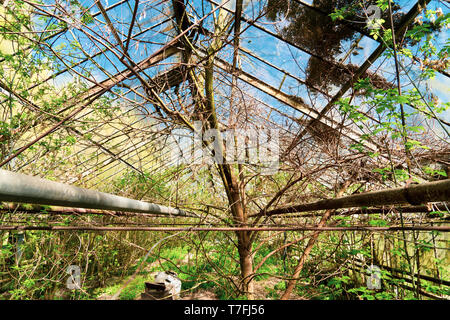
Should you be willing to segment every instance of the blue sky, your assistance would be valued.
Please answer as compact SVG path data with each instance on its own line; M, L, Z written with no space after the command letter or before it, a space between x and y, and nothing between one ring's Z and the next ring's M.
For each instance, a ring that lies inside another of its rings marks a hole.
M302 79L306 77L305 72L309 59L309 55L281 41L254 27L249 27L242 36L241 45L260 57ZM135 61L140 61L155 51L172 38L171 34L166 31L170 21L153 29L138 37L139 42L131 40L129 54ZM148 0L144 0L139 4L138 18L133 33L156 24L163 19L170 1L161 2ZM283 78L283 73L278 71L251 57L242 54L242 69L256 76L267 83L278 88ZM449 102L449 79L441 75L437 75L435 79L430 80L428 84L435 95L443 102ZM351 55L351 63L360 65L366 59L379 44L368 37L363 37L360 43L363 49L355 56ZM291 77L286 77L281 88L284 92L302 97L308 102L307 88ZM94 59L109 73L113 74L120 70L125 68L113 54L108 53L104 56L100 56ZM130 7L124 3L109 11L108 13L112 21L128 21L131 17L134 2L130 2ZM388 80L393 80L393 62L380 57L371 70L381 67ZM290 108L255 90L251 92L266 103L278 105L283 111L288 112ZM79 31L72 29L74 33L85 46L84 49L91 54L98 51L97 47L89 47L89 43ZM265 28L273 32L282 27L283 22L276 24L262 18L258 23ZM151 68L146 71L149 75L154 75L164 69L169 68L176 58L174 57L156 68ZM245 10L246 18L252 18L257 6L261 6L260 2L248 1ZM314 102L317 109L327 104L327 99L319 94ZM434 9L440 6L446 14L450 10L437 1L432 1L428 8ZM103 80L107 77L102 71L96 69L93 73L97 82ZM415 2L403 0L399 2L403 7L402 11L407 12ZM81 2L85 6L91 7L91 14L99 11L92 1L86 0ZM435 43L440 47L448 38L448 28ZM230 61L232 47L228 46L220 55ZM200 16L202 9L200 0L190 2ZM69 33L57 41L55 45L72 40ZM105 7L113 5L121 0L101 1ZM71 79L69 75L63 75L57 80L63 83ZM450 112L448 111L441 116L450 122ZM351 41L343 42L343 48L349 48ZM128 30L118 27L118 31L126 35ZM211 19L206 20L204 26L211 26ZM234 1L230 1L229 8L234 9ZM211 8L207 5L204 9L207 13ZM99 14L96 18L103 22L103 18ZM335 87L331 94L335 93L340 88ZM110 41L115 44L115 40L111 35ZM401 82L406 83L407 79L403 77ZM141 41L151 41L157 43L145 43ZM242 29L248 26L243 22ZM422 85L421 89L426 90Z

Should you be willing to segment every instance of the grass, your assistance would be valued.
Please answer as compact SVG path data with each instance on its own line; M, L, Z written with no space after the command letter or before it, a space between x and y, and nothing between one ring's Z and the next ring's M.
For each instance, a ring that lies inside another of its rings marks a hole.
M133 300L139 297L141 293L143 293L145 289L145 282L153 281L153 277L149 274L145 275L137 275L136 278L131 281L122 291L119 296L119 300ZM124 279L123 281L104 288L100 288L94 291L94 295L97 299L100 295L112 296L117 293L117 292L123 285L128 279Z
M192 257L189 263L180 263L185 260L187 255L194 253L189 246L181 245L167 246L163 248L153 256L148 257L143 267L137 276L124 288L119 296L120 300L133 300L139 297L141 293L145 291L145 282L150 282L154 280L153 276L156 272L169 270L177 272L178 275L182 282L182 291L194 290L205 290L214 293L220 300L237 299L246 299L245 296L236 295L234 286L230 284L229 279L218 275L212 265L215 264L219 270L224 270L229 276L238 278L239 274L239 267L236 262L229 256L230 248L226 246L217 249L211 242L211 248L206 248L212 250L208 253L209 261L202 256ZM283 265L275 254L268 259L257 272L262 274L254 278L258 282L265 292L266 298L277 299L285 289L286 284L282 281L275 285L271 281L265 282L271 278L271 274L279 274L284 272ZM105 295L112 296L120 289L127 280L127 277L120 282L101 289L97 289L96 296ZM263 247L257 254L255 258L255 266L272 249ZM139 264L139 262L130 270L129 277L134 273ZM237 260L237 252L233 252L233 256ZM157 262L156 255L160 255L161 259ZM222 254L222 252L227 252L227 254Z

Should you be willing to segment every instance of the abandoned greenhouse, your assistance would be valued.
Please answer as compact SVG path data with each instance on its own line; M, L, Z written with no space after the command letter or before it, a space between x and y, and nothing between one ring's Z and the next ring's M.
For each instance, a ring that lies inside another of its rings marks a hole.
M261 1L237 0L0 0L0 300L201 300L450 300L450 95L450 3L443 0L265 0Z

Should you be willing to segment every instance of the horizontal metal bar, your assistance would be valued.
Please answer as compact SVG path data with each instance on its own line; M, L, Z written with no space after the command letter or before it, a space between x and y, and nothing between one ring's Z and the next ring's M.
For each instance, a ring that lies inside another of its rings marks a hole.
M391 214L389 213L397 214L401 211L403 214L416 213L424 213L426 217L431 218L434 216L433 212L436 211L447 212L448 210L445 205L437 204L438 205L430 206L423 205L417 206L381 207L375 208L368 208L345 211L336 211L330 214L333 216L343 216L360 215L383 214ZM289 215L288 218L303 218L316 217L321 216L321 213L316 212L314 213L310 213L294 215Z
M46 205L54 205L66 207L72 207L94 209L123 211L124 212L135 212L186 216L186 212L182 210L174 208L118 196L93 190L85 189L65 184L0 169L0 201L26 203Z
M167 232L208 232L212 231L221 232L258 231L315 231L371 231L375 232L396 231L404 230L427 231L431 231L450 232L450 226L392 226L386 227L364 226L336 227L298 226L300 227L131 227L127 226L123 227L97 226L37 226L25 225L21 226L13 225L0 225L0 231L13 230L36 230L59 231L129 231Z
M115 217L146 217L150 218L161 217L167 217L167 215L150 213L114 211L94 209L76 208L72 207L50 206L32 205L26 204L21 204L6 202L2 202L4 203L0 203L0 216L3 214L10 214L13 212L18 212L27 214L50 215L71 215L75 216L90 215L100 215ZM202 218L199 216L194 214L190 215L191 214L186 213L186 218Z

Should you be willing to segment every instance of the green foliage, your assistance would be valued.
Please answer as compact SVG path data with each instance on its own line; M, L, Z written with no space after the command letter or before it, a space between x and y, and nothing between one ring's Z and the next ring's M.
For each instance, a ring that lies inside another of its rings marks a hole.
M15 247L11 242L2 245L0 253L2 284L0 295L7 299L45 299L49 298L92 299L101 294L114 294L128 277L144 262L145 267L121 293L120 300L136 299L144 289L144 281L151 281L151 274L156 271L175 270L183 281L183 290L212 290L221 299L247 299L237 288L240 270L235 238L222 234L184 234L175 240L163 243L143 262L145 251L159 241L161 234L130 232L119 234L68 232L50 234L44 231L27 232L21 263L14 263ZM40 23L47 25L45 32L22 36L22 28L34 27L35 22L22 1L16 1L18 11L8 13L15 17L0 26L0 37L14 43L14 52L0 51L0 78L17 93L0 92L0 97L5 111L0 121L0 160L18 148L15 144L26 143L36 133L47 129L67 114L68 101L86 91L86 84L68 82L60 90L47 83L39 84L37 79L59 72L80 59L83 46L76 40L63 43L41 41L62 28L72 28L69 22L56 22L49 17L40 17ZM417 137L426 133L425 126L407 121L417 114L426 118L447 111L450 105L422 95L417 88L404 90L401 96L395 88L381 88L373 85L373 78L358 79L353 89L364 98L360 104L354 103L353 98L345 97L336 102L340 112L365 132L351 148L376 160L382 153L365 149L365 143L376 140L382 144L389 140L402 145L409 151L427 150L431 147ZM352 259L377 260L377 252L367 242L367 235L343 234L320 234L319 241L327 244L314 247L300 275L301 282L295 290L299 294L314 298L331 299L357 298L373 300L394 299L394 285L405 283L382 270L383 290L374 291L362 286L359 278L341 266ZM114 95L105 94L97 100L83 118L65 123L65 129L48 135L30 148L17 159L23 162L33 160L35 168L48 167L48 179L53 179L67 168L78 170L76 164L63 162L66 157L76 150L77 145L96 142L98 137L89 131L100 118L106 124L120 109L113 99ZM409 27L405 43L397 49L400 59L419 59L421 64L420 81L426 81L434 77L437 65L446 68L450 45L448 39L443 46L435 46L437 31L449 24L449 16L428 9L424 15L429 21ZM185 166L173 166L162 173L126 171L112 180L107 180L107 190L134 198L152 198L160 202L173 199L179 173ZM258 270L253 281L261 285L275 276L290 277L304 251L305 240L272 255ZM226 208L226 195L215 190L214 180L209 168L195 173L195 180L181 198L193 203L212 203ZM257 175L248 181L246 197L250 200L246 209L251 212L261 209L259 200L271 195L292 179L289 172L280 172L267 179ZM280 206L287 198L297 202L300 194L312 194L319 197L331 195L329 188L307 178L306 187L294 187L280 201ZM270 253L293 239L291 234L283 238L279 236L273 238L273 243L255 243L254 265L259 264ZM398 167L388 166L372 169L383 181L394 180L401 183L409 178L408 172ZM82 289L69 292L65 289L66 269L70 265L82 266ZM391 30L385 27L385 18L370 21L372 37L390 46L393 40ZM334 21L350 18L361 10L359 5L334 6L334 10L330 17ZM402 270L409 270L405 249L398 245L386 250ZM94 23L94 18L77 0L69 2L83 24ZM432 244L429 239L419 239L409 246L418 255L431 253ZM277 299L286 287L286 280L264 287L268 297ZM19 214L14 217L43 226L55 224L54 218L30 217ZM106 216L100 217L83 215L83 223L106 225L117 222ZM149 225L175 222L172 218L149 220L127 217L126 222ZM367 223L373 226L388 226L392 220L372 214ZM448 177L443 169L424 165L423 172L430 176ZM330 57L341 52L340 41L352 39L352 33L339 39L328 53ZM423 288L437 294L449 294L447 290L424 281ZM342 227L351 225L353 219L348 216L337 216L332 218ZM71 225L80 221L73 217L58 217L57 225ZM435 258L433 262L441 274L445 274L446 259ZM365 189L371 184L364 181L350 188L350 193ZM364 110L375 110L379 123L373 123ZM67 59L60 59L39 47L37 43L62 55ZM377 0L376 4L382 11L387 9L388 0ZM13 97L17 94L39 107L27 105ZM83 67L82 76L92 76L92 67ZM83 133L79 135L69 129L75 124ZM399 105L412 106L402 115ZM393 51L387 48L385 57L392 58ZM96 148L93 163L100 159ZM318 44L320 39L311 37L311 43ZM1 233L3 242L7 242L6 233ZM222 222L231 223L231 218L225 218ZM410 294L405 294L406 299L415 298ZM218 213L208 207L208 213ZM242 175L255 174L249 170ZM418 47L408 46L408 41ZM407 118L404 126L402 116Z
M350 280L350 277L346 276L343 276L339 277L334 277L328 281L328 285L331 286L336 287L334 288L341 289L343 285L344 284L348 284Z
M156 194L161 197L168 197L170 194L170 190L165 181L164 176L155 176L149 172L144 172L143 175L131 170L127 170L123 175L117 178L112 182L112 186L113 190L120 190L126 195L133 198L139 198L143 195L147 195Z
M390 225L389 224L388 222L382 219L371 219L373 220L369 220L369 224L372 226L383 227Z

